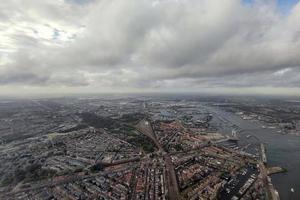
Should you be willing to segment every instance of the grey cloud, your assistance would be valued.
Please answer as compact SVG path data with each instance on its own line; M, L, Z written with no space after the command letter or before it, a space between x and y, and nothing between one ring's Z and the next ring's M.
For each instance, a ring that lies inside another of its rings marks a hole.
M64 1L71 3L80 4L83 5L81 4L86 4L96 1L94 0L66 0Z
M54 85L65 85L69 87L84 86L94 88L100 87L121 88L152 88L156 89L178 87L186 88L217 87L249 87L253 86L262 87L266 86L299 87L300 45L300 3L294 7L290 14L284 15L278 11L273 1L267 1L261 0L250 6L243 5L240 0L195 0L175 1L129 0L125 1L111 0L71 0L55 2L51 1L26 0L26 4L15 1L0 3L1 8L12 9L13 14L9 17L7 12L0 10L0 17L7 26L12 28L10 32L0 31L13 43L17 50L7 55L10 64L0 62L0 77L4 77L9 68L16 72L15 82L19 84ZM37 81L29 81L29 75L24 74L24 78L18 78L17 72L24 70L33 75L32 79ZM292 69L280 77L273 75L278 71L288 68ZM1 83L14 83L12 76ZM47 78L38 80L46 74Z
M55 85L60 85L73 87L84 86L88 86L89 84L85 77L80 74L72 74L68 75L65 74L61 75L52 75L48 81L48 84Z
M5 73L1 73L0 78L0 84L3 85L37 85L42 86L53 85L51 86L59 85L76 87L77 86L86 86L89 84L85 78L81 75L58 75L40 74L36 74L32 72L20 71L9 71Z
M11 84L20 84L37 85L35 84L41 85L45 84L49 77L45 76L38 75L30 72L7 72L9 73L1 74L0 75L0 84L4 85Z

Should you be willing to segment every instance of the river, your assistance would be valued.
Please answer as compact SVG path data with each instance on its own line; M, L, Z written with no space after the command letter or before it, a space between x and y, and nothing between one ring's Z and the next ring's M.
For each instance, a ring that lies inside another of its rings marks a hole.
M243 134L243 136L250 134L255 135L262 142L266 144L267 151L268 165L271 166L278 166L286 168L288 171L287 173L277 174L272 176L272 181L275 187L278 191L282 200L289 200L291 199L296 200L300 200L300 137L292 135L285 135L278 133L276 129L264 129L260 123L256 121L245 120L241 119L238 115L221 110L221 109L204 106L208 111L213 112L214 118L221 119L219 118L228 120L228 124L233 124L238 125L243 132L239 134ZM291 194L291 188L294 188L295 192ZM225 128L223 129L228 132L229 130Z

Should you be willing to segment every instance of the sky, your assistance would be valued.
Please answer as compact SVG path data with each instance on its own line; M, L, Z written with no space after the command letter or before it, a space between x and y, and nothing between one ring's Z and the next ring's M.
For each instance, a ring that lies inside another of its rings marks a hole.
M10 0L0 2L0 94L44 94L58 93L62 94L75 93L156 92L190 92L279 94L300 95L300 2L295 0L136 0Z

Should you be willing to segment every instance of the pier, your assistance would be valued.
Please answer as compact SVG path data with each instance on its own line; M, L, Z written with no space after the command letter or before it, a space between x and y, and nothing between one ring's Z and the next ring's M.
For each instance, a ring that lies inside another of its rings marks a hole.
M262 142L260 145L261 155L261 159L264 164L267 164L267 159L265 146Z

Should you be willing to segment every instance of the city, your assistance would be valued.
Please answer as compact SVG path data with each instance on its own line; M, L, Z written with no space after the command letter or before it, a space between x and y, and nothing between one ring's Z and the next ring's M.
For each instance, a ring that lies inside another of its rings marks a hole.
M268 145L260 140L259 137L245 129L219 112L231 114L245 122L251 121L261 125L262 130L275 130L274 137L287 134L296 136L300 133L299 124L300 105L292 107L288 103L265 105L259 100L251 106L257 105L263 109L250 109L246 98L239 101L230 99L191 97L142 97L102 98L98 97L80 98L32 99L8 99L0 101L1 113L1 144L0 149L1 169L1 199L158 199L279 199L280 195L272 181L271 174L290 173L282 166L269 166L267 157ZM291 109L290 115L279 116L274 115L277 110ZM282 126L283 120L285 124L296 124L292 127Z

